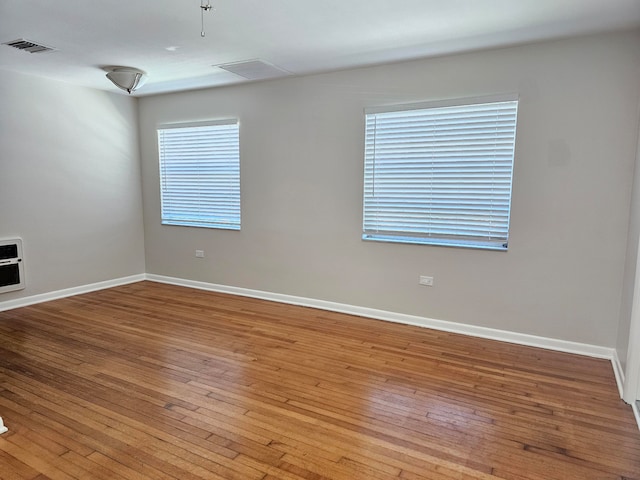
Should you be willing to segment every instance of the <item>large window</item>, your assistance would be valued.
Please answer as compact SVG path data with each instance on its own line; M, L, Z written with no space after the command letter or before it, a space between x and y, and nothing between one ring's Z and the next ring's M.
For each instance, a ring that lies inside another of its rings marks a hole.
M158 129L158 137L161 189L161 212L162 224L239 230L241 225L240 196L239 129L237 120L214 123L164 126Z
M508 242L512 179L518 102L515 97L443 104L423 104L366 110L363 239L368 240L445 245L506 250Z

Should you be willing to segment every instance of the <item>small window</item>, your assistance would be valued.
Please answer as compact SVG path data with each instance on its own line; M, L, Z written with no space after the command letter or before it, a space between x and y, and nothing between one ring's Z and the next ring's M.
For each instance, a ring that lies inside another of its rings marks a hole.
M238 122L234 120L207 124L169 126L158 128L158 137L161 189L161 224L239 230L241 225L240 194L239 135Z
M508 242L512 180L518 100L512 97L470 104L425 104L366 110L363 239L370 240L506 250Z

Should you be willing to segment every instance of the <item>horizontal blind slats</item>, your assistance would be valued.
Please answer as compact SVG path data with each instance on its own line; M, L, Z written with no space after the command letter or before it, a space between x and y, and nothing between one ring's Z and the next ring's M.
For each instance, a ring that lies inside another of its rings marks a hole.
M160 128L158 132L160 163L162 206L162 223L167 224L232 229L239 229L241 216L240 198L239 137L238 123L230 123L182 127Z
M365 145L363 238L374 236L389 238L435 237L473 242L506 242L508 238L512 173L516 131L517 101L375 113L366 114Z

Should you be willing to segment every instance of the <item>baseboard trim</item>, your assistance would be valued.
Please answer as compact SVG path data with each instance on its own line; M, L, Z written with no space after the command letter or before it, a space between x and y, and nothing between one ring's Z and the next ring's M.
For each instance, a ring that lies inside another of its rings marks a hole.
M621 398L623 398L623 391L625 376L624 369L623 369L616 350L614 348L611 360L615 378L616 382L619 392Z
M537 336L435 319L391 312L364 307L275 293L164 276L152 274L147 274L146 279L150 281L237 295L321 309L387 321L417 326L516 344L535 347L598 358L608 359L612 361L617 383L618 377L622 370L618 361L616 366L614 361L617 357L615 349L599 346Z
M640 411L638 407L638 403L637 401L633 401L631 404L632 410L634 414L635 419L639 429L640 429Z
M139 274L85 285L31 296L23 297L17 299L0 302L0 311L4 311L40 303L67 297L118 286L142 281L146 279L146 274Z
M360 316L380 320L416 326L516 344L581 355L591 357L611 360L615 378L621 397L624 383L624 372L615 349L606 347L531 335L411 315L309 298L191 280L152 274L139 274L130 276L6 301L0 303L0 312L44 302L141 281L146 280L155 282L260 299ZM634 406L634 413L640 418L637 406Z

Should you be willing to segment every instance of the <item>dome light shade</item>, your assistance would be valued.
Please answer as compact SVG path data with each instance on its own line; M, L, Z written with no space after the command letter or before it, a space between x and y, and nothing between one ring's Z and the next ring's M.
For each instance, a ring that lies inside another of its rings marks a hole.
M126 91L130 94L142 86L146 81L147 77L145 71L130 67L114 67L109 69L106 75L109 80L118 87Z

